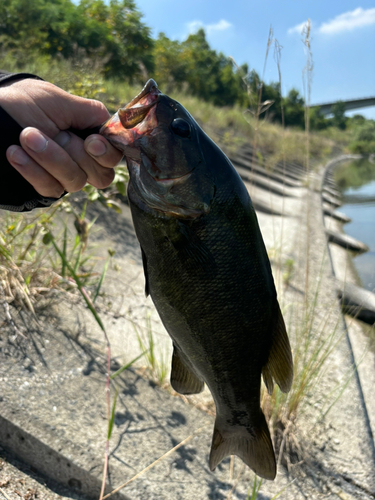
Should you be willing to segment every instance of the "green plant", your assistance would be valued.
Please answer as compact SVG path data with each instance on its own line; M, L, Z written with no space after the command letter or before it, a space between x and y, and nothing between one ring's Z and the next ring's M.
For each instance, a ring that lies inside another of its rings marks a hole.
M283 281L285 285L289 285L291 279L294 273L295 263L294 259L290 258L286 260L284 264Z
M147 315L145 319L146 325L145 329L142 328L133 321L131 322L136 334L141 351L145 353L147 364L147 368L150 374L156 383L161 386L164 384L168 371L168 367L165 353L157 353L155 344L150 315Z

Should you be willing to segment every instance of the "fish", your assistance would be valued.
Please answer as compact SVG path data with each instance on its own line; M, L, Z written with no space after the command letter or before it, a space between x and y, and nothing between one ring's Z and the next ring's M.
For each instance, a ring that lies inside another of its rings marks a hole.
M173 343L172 364L170 382L174 390L185 395L200 393L206 383L215 402L216 414L209 461L209 468L213 471L226 456L236 455L259 476L273 480L276 475L276 460L268 426L260 405L261 376L270 394L276 382L283 393L290 390L293 378L293 363L291 349L285 325L278 301L270 264L252 203L246 187L227 157L207 135L182 105L160 91L155 81L151 79L137 96L104 124L99 132L124 154L129 172L128 198L135 230L141 249L145 280L145 294L150 296Z

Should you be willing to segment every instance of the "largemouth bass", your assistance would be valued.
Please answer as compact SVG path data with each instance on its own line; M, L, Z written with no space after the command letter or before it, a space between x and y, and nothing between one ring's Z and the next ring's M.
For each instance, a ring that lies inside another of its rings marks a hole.
M291 349L278 302L270 265L257 220L247 189L227 157L203 131L183 106L176 101L162 94L153 80L149 80L140 94L111 118L101 129L101 133L125 154L130 176L128 194L135 230L142 250L146 295L150 294L163 323L173 342L171 385L178 392L186 395L200 392L207 383L217 408L209 464L212 471L227 455L236 454L261 477L273 480L276 474L276 461L268 427L260 405L261 374L269 392L273 391L273 382L277 383L282 391L288 392L292 384L293 368Z

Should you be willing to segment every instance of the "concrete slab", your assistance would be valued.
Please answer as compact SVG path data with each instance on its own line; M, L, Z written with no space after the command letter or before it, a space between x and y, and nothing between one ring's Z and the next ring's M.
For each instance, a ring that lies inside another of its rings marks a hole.
M17 321L26 338L15 336L10 327L2 327L0 334L0 442L49 477L92 498L97 498L102 473L107 424L105 393L106 348L101 331L76 294L57 292L38 306L38 324L22 310L17 314ZM140 375L144 360L139 360L134 370L124 372L117 381L118 391L114 428L110 444L108 491L126 481L201 427L206 426L186 444L123 490L118 496L134 500L246 499L254 475L236 458L232 472L228 458L213 473L208 470L208 458L214 417L192 405L209 405L211 398L207 390L201 398L190 399L190 405ZM344 495L348 498L373 498L374 486L373 454L356 379L345 380L351 363L346 342L338 342L331 360L319 382L320 399L316 402L309 393L302 405L298 435L299 447L310 451L290 465L289 472L280 465L276 482L264 482L259 498L264 500L283 491L281 498L291 500L310 498L332 499ZM280 218L260 212L258 218L275 271L275 279L292 338L302 319L303 304L315 300L315 287L319 287L319 297L315 308L312 332L318 335L322 324L330 331L336 328L341 317L335 295L335 290L325 250L325 236L320 217L320 176L313 174L310 179L310 188L293 188L294 198L286 198L249 184L250 194L277 206L284 215ZM98 214L97 226L101 231L90 236L91 242L97 243L95 254L100 268L109 246L116 250L115 260L107 276L103 294L98 301L99 310L108 331L112 348L112 372L141 352L136 332L146 340L151 330L156 344L156 357L161 366L170 363L170 341L150 300L144 298L144 282L140 252L132 227L128 208L124 204L121 216L97 207L87 214L91 218ZM330 400L325 398L345 383L347 393L337 401L326 420L321 421L321 413ZM286 258L294 263L295 271L287 280L283 274ZM304 289L307 281L311 284L307 296Z

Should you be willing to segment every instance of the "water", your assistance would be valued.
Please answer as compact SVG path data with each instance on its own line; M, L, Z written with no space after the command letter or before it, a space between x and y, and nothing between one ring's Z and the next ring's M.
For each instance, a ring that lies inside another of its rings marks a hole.
M337 168L335 174L335 178L344 196L343 205L338 209L352 219L352 222L345 224L344 229L345 233L367 244L370 249L369 251L353 258L353 262L360 278L363 287L371 291L375 291L375 163L372 163L367 160L356 160L344 164Z

